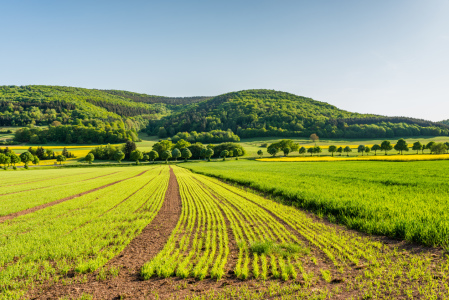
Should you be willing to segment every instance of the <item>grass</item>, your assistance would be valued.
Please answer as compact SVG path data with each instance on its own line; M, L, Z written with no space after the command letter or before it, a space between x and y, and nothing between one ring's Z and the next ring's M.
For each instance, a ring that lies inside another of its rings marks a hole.
M264 163L255 161L229 161L225 163L189 163L182 166L197 172L214 176L249 186L263 192L279 197L298 207L313 211L320 216L325 216L350 228L373 234L385 235L427 245L440 245L449 238L449 178L446 171L449 166L449 161L397 162L373 162L369 161L349 162L341 162L337 164L304 162L300 164L281 162Z
M294 243L277 243L273 241L267 240L262 241L255 241L249 244L249 250L252 254L263 255L277 255L286 258L298 254L303 254L308 252L304 246Z

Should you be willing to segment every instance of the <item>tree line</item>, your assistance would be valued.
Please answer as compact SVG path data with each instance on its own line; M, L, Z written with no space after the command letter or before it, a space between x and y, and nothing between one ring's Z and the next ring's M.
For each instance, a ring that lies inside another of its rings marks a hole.
M33 163L35 165L39 165L40 161L43 160L56 159L60 164L68 158L75 158L74 154L70 152L65 148L63 150L61 154L59 154L50 149L45 149L42 147L33 148L31 147L26 151L18 155L12 150L7 147L4 149L0 148L0 165L3 165L3 169L6 170L11 166L12 166L14 170L17 170L16 164L23 162L24 164L24 168L28 170L29 163Z
M161 160L167 162L170 158L176 161L180 158L186 160L191 159L208 159L220 157L224 159L227 157L233 157L237 158L246 154L246 152L242 146L231 142L223 143L216 145L211 144L205 145L199 142L193 144L182 139L174 143L170 140L161 140L152 146L153 150L148 152L139 150L134 142L128 141L120 148L115 147L111 145L97 147L89 152L89 154L85 157L85 161L92 163L95 159L106 160L114 160L120 162L123 160L134 161L138 164L141 160L146 161L150 161Z
M15 132L14 139L16 142L38 144L45 144L48 142L56 142L68 144L89 144L93 143L97 144L110 143L118 143L125 142L129 140L134 141L140 141L137 132L133 129L126 130L124 124L120 122L112 122L107 124L98 122L97 121L94 127L90 122L87 126L80 122L79 125L62 125L57 122L53 122L48 128L30 127L25 127L20 129Z
M421 154L424 154L424 150L429 150L431 154L443 154L448 152L449 148L449 142L443 143L438 143L433 141L423 144L418 141L414 143L410 149L409 145L404 139L399 139L396 144L392 145L390 141L386 140L380 144L376 144L371 147L367 145L359 145L357 148L357 152L363 155L368 154L373 151L376 156L378 151L383 151L387 156L389 151L394 150L398 151L401 155L405 152L412 150L417 151L417 155L421 150ZM317 145L307 148L303 147L289 139L285 139L278 142L272 143L267 147L267 151L270 155L275 156L281 151L286 156L290 153L297 152L301 155L308 153L312 156L323 152L323 148ZM333 157L335 152L341 154L346 153L348 157L350 153L354 151L350 146L340 147L334 145L330 145L327 150ZM260 150L256 153L260 156L263 156L263 151Z
M215 130L208 132L202 132L198 133L195 131L190 132L192 133L186 132L180 132L170 138L175 143L182 139L192 143L198 142L203 143L209 143L232 142L239 142L240 140L239 136L235 134L230 130L225 131L221 130ZM163 127L159 128L158 137L161 138L167 138L167 131Z

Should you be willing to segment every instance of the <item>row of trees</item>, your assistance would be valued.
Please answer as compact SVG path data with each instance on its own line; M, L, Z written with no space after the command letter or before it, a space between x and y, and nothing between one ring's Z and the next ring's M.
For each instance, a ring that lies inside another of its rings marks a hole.
M193 155L190 149L196 152L199 152L198 156L210 159L214 155L213 144L206 147L199 143L192 145L184 140L180 140L175 144L168 140L162 140L155 144L152 151L146 152L138 150L135 143L129 141L120 148L119 149L112 145L102 146L96 148L90 151L84 160L91 164L95 158L103 160L115 160L120 163L124 158L130 161L135 161L138 165L140 160L147 161L154 161L158 159L165 160L167 164L168 159L172 158L176 161L179 157L188 160ZM223 149L222 153L225 157L229 155L229 151Z
M310 153L310 155L322 153L323 149L318 146L309 147L308 149L299 146L299 144L295 143L291 140L282 140L268 146L267 151L270 155L275 156L282 151L286 157L289 153L298 151L301 154ZM366 145L359 145L357 148L357 152L363 155L368 154L373 150L376 156L378 151L384 151L386 156L392 149L397 151L402 155L404 151L407 152L410 150L408 143L403 139L399 139L395 145L392 145L390 141L385 140L380 145L376 144L371 147ZM441 154L446 153L449 149L449 142L443 143L437 143L432 141L426 144L422 144L419 141L414 143L411 149L417 151L417 155L420 150L423 154L426 149L430 150L430 154ZM332 145L326 150L334 156L334 153L340 153L340 157L345 152L349 157L349 153L353 151L350 146L343 147L339 147ZM262 156L263 155L263 151L259 150L257 155Z
M202 132L198 133L195 131L190 132L192 133L186 132L179 132L170 139L175 143L182 139L192 143L198 142L203 143L209 143L232 142L239 142L240 140L239 136L235 134L230 130L225 131L221 130L215 130L208 132ZM167 137L166 131L162 126L159 130L158 137L163 138Z
M3 165L3 170L7 170L11 165L15 171L18 168L15 166L23 161L25 169L28 169L29 163L34 163L32 164L37 165L41 162L37 155L33 155L30 151L26 151L18 155L11 150L7 148L4 150L0 149L0 165ZM60 164L67 159L61 154L55 156L55 158Z

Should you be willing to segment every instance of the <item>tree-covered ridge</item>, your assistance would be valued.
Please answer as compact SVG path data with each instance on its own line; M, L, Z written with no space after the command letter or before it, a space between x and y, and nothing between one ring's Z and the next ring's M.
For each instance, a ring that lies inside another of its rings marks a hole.
M270 90L246 90L226 94L215 97L207 101L196 104L186 111L168 116L156 121L151 121L147 131L157 134L162 126L170 137L179 132L207 132L213 130L226 130L230 129L241 138L245 138L265 136L294 136L307 137L316 132L320 137L339 138L363 138L432 135L448 135L449 127L441 124L427 121L401 117L386 117L375 115L354 113L338 109L334 106L308 98L294 95L289 93Z
M187 131L196 131L201 132L213 130L225 130L230 129L235 132L241 129L254 128L259 129L264 128L268 130L280 128L290 131L301 131L312 126L319 121L325 122L329 118L340 118L363 117L364 115L341 110L329 104L311 99L294 95L289 93L270 90L245 90L221 95L196 105L186 112L169 116L158 122L152 122L150 129L154 130L157 124L167 129L171 133Z
M178 133L209 133L213 131L231 131L241 138L268 136L288 136L307 137L314 133L324 138L389 138L407 136L436 136L449 134L449 125L416 119L400 117L388 117L348 112L326 103L284 92L269 90L248 90L220 95L212 98L204 97L171 98L134 93L125 91L89 89L57 86L0 86L0 126L61 125L93 127L101 129L116 126L123 127L125 131L133 129L137 132L145 127L149 134L171 137Z
M140 102L152 104L161 103L169 105L186 105L208 100L213 97L200 96L186 97L170 97L150 95L119 90L103 90L111 95L115 95L130 99L136 102Z
M449 127L449 119L445 120L444 120L439 123L441 123L445 125L448 125Z
M97 90L70 87L52 86L0 86L0 126L25 126L30 124L43 125L51 124L54 120L64 124L72 124L79 123L78 120L100 120L105 122L122 121L129 119L134 123L139 124L136 129L139 129L147 123L149 118L157 118L168 113L163 105L151 105L143 103L137 103L132 100Z

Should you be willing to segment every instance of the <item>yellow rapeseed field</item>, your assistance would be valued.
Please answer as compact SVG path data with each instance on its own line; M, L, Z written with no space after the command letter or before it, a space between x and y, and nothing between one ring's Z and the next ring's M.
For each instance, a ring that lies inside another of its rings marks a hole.
M433 155L427 154L421 155L391 155L387 156L383 155L372 156L365 156L349 157L345 156L331 157L309 156L301 157L287 157L265 158L257 159L257 161L268 162L320 162L343 161L406 161L417 161L440 160L449 160L449 154Z

